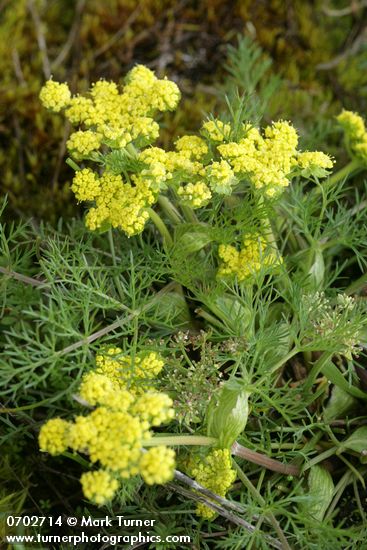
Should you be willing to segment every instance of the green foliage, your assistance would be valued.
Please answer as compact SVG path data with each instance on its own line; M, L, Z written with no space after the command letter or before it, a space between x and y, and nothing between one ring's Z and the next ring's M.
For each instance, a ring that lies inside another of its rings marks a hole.
M247 423L248 415L248 401L249 395L242 381L233 379L226 382L220 389L218 394L214 394L208 406L207 413L207 433L209 437L214 437L218 439L218 446L225 448L229 448L244 430Z
M323 204L313 198L319 190L293 186L278 203L225 202L202 211L201 224L177 224L172 248L164 250L152 224L141 238L128 239L116 231L102 234L85 232L82 222L60 223L56 229L32 224L2 224L1 231L2 302L1 375L5 383L1 391L3 405L10 415L2 413L2 442L10 449L28 447L45 419L58 415L66 418L70 407L79 407L73 398L84 370L93 366L95 353L106 345L157 350L164 356L167 364L158 382L159 388L173 397L178 418L165 436L205 433L204 424L207 419L210 434L228 446L236 437L239 444L277 460L299 463L312 470L308 481L261 470L254 464L235 458L259 492L250 496L237 483L230 497L244 507L248 519L273 513L291 546L296 539L300 545L326 549L331 539L335 548L352 548L362 537L361 521L346 530L339 519L341 498L354 482L358 496L363 467L364 428L353 428L352 422L363 416L365 396L354 367L354 357L365 330L365 304L358 297L359 257L363 257L365 209L359 208L353 224L348 218L350 191L341 181L322 190ZM270 216L284 260L281 269L274 272L267 266L254 273L252 283L224 282L217 278L217 242L232 242L245 231L254 231L254 222L259 226ZM187 532L204 547L211 542L211 532L223 528L222 515L213 521L205 543L198 534L193 504L176 496L169 501L166 490L143 487L138 479L128 483L109 510L111 516L124 510L124 514L162 514L176 522L177 533ZM232 548L249 543L266 547L264 532L247 533L229 522L226 536L216 540L217 547ZM325 275L316 282L310 269L315 259L314 250L322 248ZM330 459L337 469L325 479L325 492L312 472L323 472ZM353 403L339 403L335 414L331 410L339 389L351 395ZM38 474L32 465L32 456L38 456L37 446L32 442L32 453L24 466L34 480ZM323 524L309 518L312 506L323 513ZM71 478L57 491L78 490ZM179 466L187 461L187 450L178 452ZM353 286L357 295L350 299L343 291ZM42 458L42 468L49 468L55 459ZM348 413L348 424L334 424L334 418L342 419ZM327 380L335 384L330 402ZM80 477L81 465L74 464L75 479ZM21 495L17 483L10 494ZM239 398L244 407L233 407ZM341 226L350 222L350 232ZM334 245L327 246L326 234ZM353 501L358 515L358 498Z
M2 446L0 512L56 513L68 511L72 515L123 515L136 518L155 518L154 534L188 534L197 548L274 548L347 549L362 548L366 538L365 479L366 472L365 385L367 212L364 201L366 187L361 174L352 178L345 168L320 184L321 172L301 171L283 194L273 199L255 191L245 178L231 196L219 196L197 213L178 204L173 186L159 201L144 233L130 239L114 229L89 233L80 220L60 221L54 227L34 220L0 224L0 400L1 442ZM87 461L77 454L54 458L39 452L37 438L41 426L52 417L70 418L70 410L84 415L85 405L77 394L82 375L94 367L96 352L115 345L134 356L142 349L160 352L166 363L156 387L172 397L177 417L158 435L177 448L177 469L185 471L192 455L190 441L196 440L196 456L205 456L204 444L243 447L250 454L233 456L239 478L224 501L220 503L191 483L189 492L178 476L170 485L149 487L136 476L125 482L113 502L101 509L84 504L78 481ZM164 120L163 147L184 129L191 128L214 103L222 121L232 121L231 139L239 138L244 121L271 117L283 102L282 117L307 106L298 118L300 128L312 124L312 132L302 138L312 148L330 138L334 154L339 148L330 117L306 120L319 101L327 101L326 113L332 112L338 102L330 89L322 91L315 65L325 63L360 19L358 10L333 27L317 16L323 6L297 2L292 8L303 45L290 49L284 39L289 18L282 3L238 2L233 11L254 27L263 51L247 37L229 50L227 65L229 76L210 102L197 84L188 86L200 101L177 115L171 127ZM21 85L13 109L1 116L8 138L13 128L17 139L1 157L11 206L29 211L29 199L39 209L38 192L51 189L42 203L49 210L51 197L60 197L55 212L69 201L66 190L60 191L57 182L71 177L59 166L64 150L54 145L69 129L38 115L38 94L46 57L27 53L29 38L37 29L24 1L16 9L5 9L0 30L6 40L14 33L16 77L21 79L18 57L26 85ZM57 77L73 80L82 75L80 89L87 88L90 78L121 76L121 66L130 65L145 44L147 23L157 29L156 46L170 22L174 30L185 7L145 0L135 12L136 4L117 0L108 7L95 1L84 4L71 49L66 51L63 64L56 62L78 5L63 10L64 3L29 2L46 22L46 42ZM275 266L264 261L244 279L218 276L220 245L242 248L244 236L264 240L282 261ZM190 41L203 31L194 25L205 9L201 24L215 26L227 5L211 0L184 13ZM93 159L119 175L145 168L128 152L116 150ZM212 69L222 45L232 40L232 11L217 30L218 44L201 78L210 86ZM178 49L177 59L166 61L179 80L193 76ZM218 503L212 523L196 518L194 499L208 506ZM7 105L14 96L14 79L4 55L2 61ZM132 16L125 35L117 34L122 18ZM79 46L86 54L69 63ZM348 101L359 100L350 83ZM136 534L139 528L124 528L120 534ZM19 124L26 137L19 148ZM277 78L280 63L288 64ZM309 88L320 98L310 99ZM39 50L33 39L31 53ZM271 4L271 17L265 9Z

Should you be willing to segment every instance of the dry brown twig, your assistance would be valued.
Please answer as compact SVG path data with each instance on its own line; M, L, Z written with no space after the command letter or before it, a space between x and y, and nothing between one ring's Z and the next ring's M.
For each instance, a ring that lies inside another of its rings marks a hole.
M367 6L367 0L361 0L360 2L356 2L352 0L349 6L344 8L338 9L334 9L327 6L322 6L322 10L327 16L332 17L342 17L347 15L354 14L362 9Z
M73 24L70 29L68 37L66 41L61 50L56 58L51 64L52 70L56 70L65 60L69 54L71 50L78 33L80 26L82 15L86 2L86 0L78 0L75 10L75 14Z
M43 25L35 4L34 0L28 0L28 8L34 23L36 34L38 44L41 55L43 71L44 75L47 80L51 78L51 67L48 55L46 42L45 37L43 30Z
M167 487L174 491L179 493L186 497L201 503L208 507L234 524L244 528L248 531L252 533L256 531L256 527L247 521L233 513L234 511L243 514L247 511L241 506L215 494L178 470L175 470L175 479L189 486L192 491L187 490L173 483L168 483ZM284 548L280 541L268 535L265 535L268 545L281 550ZM257 516L253 516L254 521L258 520Z
M316 65L316 70L327 70L335 68L337 65L346 59L357 54L360 50L366 43L367 33L367 27L365 27L359 34L355 39L351 46L347 48L341 53L329 61Z

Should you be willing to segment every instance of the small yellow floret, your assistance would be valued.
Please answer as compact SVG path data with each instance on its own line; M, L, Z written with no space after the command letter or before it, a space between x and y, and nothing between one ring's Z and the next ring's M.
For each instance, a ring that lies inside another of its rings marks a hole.
M239 270L239 252L234 246L230 245L226 245L220 244L218 251L218 255L222 262L219 269L218 274L221 276L230 276L236 274Z
M236 473L232 468L231 452L227 449L216 449L211 451L204 459L197 458L192 460L189 464L189 472L196 480L201 485L220 496L224 497L236 478ZM213 518L216 514L212 509L200 503L197 507L197 514L209 520Z
M159 124L149 117L138 117L133 123L130 130L133 139L142 138L149 142L155 141L159 136Z
M70 137L67 142L67 149L73 153L75 153L79 156L86 156L90 154L90 153L99 149L101 142L101 136L98 134L90 130L82 131L80 130L73 133Z
M266 138L270 140L277 145L277 149L281 149L284 151L288 151L292 153L296 150L298 143L298 137L297 133L295 129L289 122L285 121L277 121L270 126L266 127L264 133Z
M68 422L60 418L55 418L46 422L41 428L39 435L39 441L40 451L47 452L52 455L57 455L63 453L68 448L68 433L70 425Z
M170 397L165 394L161 393L146 392L138 398L131 407L131 413L148 422L152 426L158 426L165 422L172 419L174 415L174 411L172 407L173 403Z
M344 130L347 137L352 140L362 140L366 132L365 124L363 119L361 116L354 112L346 110L343 110L336 118Z
M135 358L135 362L134 375L140 378L152 378L157 376L160 372L164 366L164 362L161 356L155 352L151 352L144 356L143 354L139 355Z
M246 237L243 242L243 248L238 252L232 245L220 245L218 254L222 261L218 271L219 277L232 276L236 276L239 281L243 281L253 275L260 270L262 266L273 266L278 265L282 261L267 245L266 241L260 237Z
M151 104L152 108L163 112L168 110L171 111L176 108L181 96L180 91L178 87L175 83L171 81L166 78L162 80L156 80L153 86L151 94Z
M159 163L165 166L166 160L166 154L165 150L157 147L149 147L140 152L139 156L139 160L143 161L144 163L149 164Z
M108 81L102 79L92 84L91 91L90 90L91 95L95 100L100 101L107 101L115 98L118 94L118 89L116 83Z
M296 161L299 166L304 169L315 167L326 169L331 169L334 163L333 159L328 155L322 152L315 151L313 152L302 152L297 155Z
M152 85L157 79L153 71L143 65L136 65L127 73L126 77L126 81L128 84L132 83L136 84L140 84L142 91L146 87Z
M194 208L199 208L203 206L208 203L212 195L210 190L208 186L203 182L198 182L196 183L189 183L184 186L178 188L178 194L182 201L186 203Z
M91 170L85 167L84 169L77 171L73 179L73 183L71 187L72 190L79 201L90 201L95 199L99 195L101 191L101 187L99 179L96 173Z
M79 391L79 394L81 398L91 405L104 404L108 404L108 399L118 388L114 381L105 375L96 373L92 371L83 376Z
M52 80L48 80L41 90L39 96L43 106L55 112L58 112L67 106L70 102L71 94L67 84L65 83L59 83Z
M228 162L224 160L218 162L214 162L210 165L206 169L210 187L216 193L229 195L232 191L232 187L236 182L233 170Z
M173 450L163 446L151 447L146 453L142 455L139 465L140 467L140 472L144 480L148 485L157 484L162 484L166 483L172 479L174 475L175 461L175 454Z
M223 123L221 120L215 119L206 122L203 124L202 129L203 134L213 141L216 142L222 142L229 137L231 130L231 126L227 123Z
M96 470L98 471L87 472L82 474L81 479L82 488L84 496L98 505L104 504L113 498L119 486L118 481L114 478L105 470Z
M191 136L187 135L180 138L176 141L176 147L177 151L182 152L184 155L193 160L199 160L208 153L208 147L203 139L197 136Z
M66 117L72 124L77 125L83 123L87 124L89 126L91 122L91 118L93 117L94 109L92 100L83 96L77 95L71 99L65 112Z

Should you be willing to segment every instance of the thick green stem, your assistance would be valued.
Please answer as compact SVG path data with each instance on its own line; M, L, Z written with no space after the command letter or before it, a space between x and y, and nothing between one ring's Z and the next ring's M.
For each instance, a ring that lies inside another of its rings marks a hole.
M269 217L267 215L263 217L263 222L266 229L266 234L267 240L269 244L276 252L278 257L280 257L280 253L278 248L277 243ZM262 194L259 198L259 203L258 203L260 207L265 207L264 198Z
M198 224L199 222L197 217L193 209L187 205L181 204L181 209L186 220L186 221L194 224Z
M235 442L231 448L231 453L236 456L240 457L271 470L288 475L292 475L296 476L300 474L300 470L298 466L289 464L285 464L249 449ZM197 435L187 435L169 436L156 436L142 442L142 447L150 447L163 445L174 446L211 446L215 445L219 442L216 438Z
M349 295L357 294L358 293L362 291L367 285L367 273L364 273L362 276L352 283L346 288L344 292Z
M305 465L303 469L303 473L317 464L336 454L338 447L333 447L329 449L318 455L312 459Z
M333 352L324 352L320 357L313 365L311 370L303 387L305 391L310 391L317 377L324 367L331 359L333 355Z
M266 238L268 243L273 251L276 255L279 265L282 261L282 257L278 247L277 241L268 215L265 215L263 219L263 223L265 227L266 231ZM291 287L290 278L286 270L283 270L285 277L282 277L279 281L279 285L285 290ZM264 198L261 194L259 201L259 206L264 206Z
M77 163L72 159L70 157L68 158L67 158L65 162L74 170L77 171L81 170L81 169Z
M362 169L363 169L363 165L356 159L355 159L351 161L345 166L330 177L327 182L328 185L334 185L340 181L341 180L346 179L349 175Z
M173 240L169 231L167 227L161 218L152 208L148 208L148 211L150 218L156 227L163 238L165 244L171 246L173 245Z
M267 374L267 376L274 373L279 369L285 365L290 359L299 353L299 350L296 348L294 348L286 355L273 366Z
M179 224L182 222L182 218L179 212L167 197L162 195L159 195L158 200L159 205L173 224Z
M157 446L161 445L178 446L186 446L190 445L201 446L209 446L217 444L217 439L212 437L189 435L184 435L182 436L156 436L148 440L142 442L142 446L147 447Z

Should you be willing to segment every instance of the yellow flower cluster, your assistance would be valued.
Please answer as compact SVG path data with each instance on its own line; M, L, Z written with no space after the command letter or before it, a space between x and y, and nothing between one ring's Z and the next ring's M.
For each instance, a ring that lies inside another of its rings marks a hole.
M228 139L231 132L231 128L230 124L223 123L221 120L214 119L206 122L202 125L201 131L203 135L209 139L214 142L222 142L227 139Z
M231 455L229 449L216 449L211 451L204 459L197 458L191 460L188 467L189 473L195 478L197 482L217 495L224 497L236 478L236 473L232 468ZM197 514L202 517L209 520L213 518L216 514L211 508L199 502L196 510Z
M210 186L213 191L220 194L230 195L232 193L233 187L237 182L232 169L227 161L223 160L219 162L214 162L207 167L207 174Z
M357 141L363 139L366 132L365 124L363 118L359 115L351 111L343 110L337 117L338 122L342 127L347 137L352 141Z
M191 136L187 135L180 138L176 141L176 150L180 152L185 156L193 160L199 160L203 158L208 152L208 147L204 140L197 136Z
M69 426L68 422L59 418L55 418L47 421L47 430L41 429L39 437L39 443L41 449L47 449L47 452L52 455L57 455L64 452L67 448L68 444L67 431Z
M233 245L220 245L218 253L222 262L219 267L218 274L219 277L232 277L236 276L240 282L252 276L264 266L276 265L281 263L281 259L267 245L266 241L260 237L245 237L243 241L243 247L239 252Z
M58 83L51 80L47 82L40 92L40 99L44 106L54 111L65 110L65 115L71 123L80 127L70 137L67 142L67 149L75 160L96 160L102 145L121 150L129 145L138 157L138 153L134 148L144 146L156 140L159 134L159 124L152 118L156 113L175 109L180 98L180 93L176 84L166 79L160 80L146 67L138 65L128 73L125 87L120 91L115 83L101 80L93 84L87 96L76 95L72 98L67 84ZM90 209L86 217L86 226L92 230L111 226L121 229L129 236L141 233L149 217L148 208L155 202L162 183L168 178L166 167L162 163L149 163L149 169L122 178L119 174L109 173L107 168L100 178L90 170L85 168L75 175L72 187L79 201L95 201L95 206ZM199 143L193 149L193 155L197 154ZM186 161L189 157L183 141Z
M244 128L245 136L237 142L226 143L218 146L217 148L221 156L230 163L235 175L239 178L247 177L256 189L263 189L266 195L271 196L279 194L284 187L288 186L294 167L298 166L299 152L297 151L298 137L296 130L286 121L278 121L265 128L263 137L258 129L245 125ZM324 168L326 163L330 168L331 158L326 162L326 155L318 154L312 158L312 162L321 162Z
M172 408L172 401L166 394L156 393L150 391L141 395L134 403L131 408L132 414L136 415L140 418L148 422L152 426L158 426L167 421L172 419L174 415L174 412Z
M149 216L147 209L155 200L155 194L150 187L149 183L140 178L133 176L133 184L124 182L121 176L105 171L100 177L90 169L86 168L76 172L73 180L72 189L79 201L95 201L95 206L90 209L86 216L86 224L89 229L94 230L107 225L122 229L129 237L142 231Z
M84 169L77 171L73 179L72 190L79 201L91 201L97 198L101 193L101 186L100 181L97 175L91 170L85 167Z
M149 485L166 483L172 477L172 473L175 467L175 454L173 450L163 446L158 446L150 449L142 455L139 466L142 473L141 474L145 482ZM159 463L160 467L156 468Z
M40 92L40 99L42 103L46 108L51 110L55 112L59 112L69 104L71 96L71 94L67 84L55 82L53 80L49 80L42 88Z
M344 130L348 145L350 146L352 154L353 154L364 163L367 163L367 133L364 121L362 117L356 113L349 111L343 110L341 114L336 118Z
M99 134L90 130L83 131L81 130L73 133L68 140L66 144L68 150L72 153L75 158L82 158L87 157L91 153L98 150L100 146L102 136Z
M209 188L204 181L194 183L189 183L184 186L178 187L178 194L181 199L183 203L185 203L195 209L202 207L207 204L212 196L211 192Z
M85 497L98 505L101 505L112 499L119 486L118 482L110 473L105 470L97 470L95 471L83 473L80 480Z
M144 386L144 381L148 382L155 378L161 371L164 365L163 359L155 352L141 352L135 355L133 361L129 355L124 355L120 348L115 347L106 349L104 353L100 353L96 357L97 372L106 376L110 379L115 381L121 389L128 387L130 391L138 391L140 387Z
M331 169L334 163L330 156L322 152L316 152L303 152L298 154L295 162L296 162L299 167L303 169L308 169L313 167L317 167L325 169Z
M154 118L161 112L175 110L181 95L176 84L166 79L158 79L150 69L138 64L126 76L125 85L121 88L112 82L101 80L93 84L87 94L72 96L66 84L48 81L40 92L41 101L46 107L55 111L64 110L66 118L77 128L67 141L67 148L75 161L98 162L98 173L84 166L76 173L72 187L78 201L92 202L86 217L86 225L91 230L119 228L130 237L143 231L160 193L170 188L183 204L192 208L201 208L208 204L214 194L230 195L242 180L249 181L254 188L269 196L277 195L288 185L291 178L298 175L305 177L325 177L332 166L332 159L320 152L298 152L298 133L287 121L276 121L262 132L250 124L244 124L235 131L231 124L217 119L207 120L201 127L200 136L185 135L177 139L174 150L168 151L152 145L159 135L159 125ZM365 135L363 122L356 115L349 123L345 114L343 122L353 128L356 135ZM356 154L363 155L367 141L355 145Z
M112 498L120 485L121 480L140 474L148 484L165 483L173 477L175 458L174 452L164 446L154 447L152 428L172 419L174 415L171 398L152 389L145 392L134 391L134 379L132 383L132 391L128 390L131 359L116 361L116 354L122 355L120 348L114 348L106 354L98 356L96 369L83 376L79 391L80 399L95 408L88 415L76 417L72 423L58 418L51 419L42 426L39 436L40 449L54 455L61 454L69 448L76 452L87 454L93 464L99 464L99 469L82 475L81 481L84 495L97 504L103 504ZM135 358L138 374L143 378L152 378L163 368L163 362L157 354L150 353ZM144 445L153 447L147 451L144 450Z
M84 97L79 95L72 97L67 85L49 81L45 84L40 93L40 99L44 106L55 111L65 109L65 115L73 125L83 125L99 136L99 146L101 142L115 142L119 147L123 147L134 140L140 138L147 142L151 142L158 137L159 127L152 117L158 111L162 112L175 109L180 98L180 92L176 84L166 79L160 80L156 78L153 72L144 66L138 65L127 74L127 83L120 94L115 83L102 80L93 84L88 96ZM68 149L85 156L83 136L72 138ZM79 149L74 145L80 145Z

